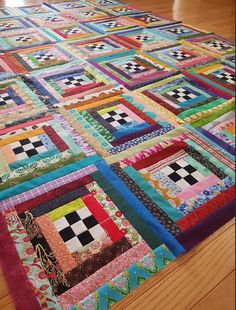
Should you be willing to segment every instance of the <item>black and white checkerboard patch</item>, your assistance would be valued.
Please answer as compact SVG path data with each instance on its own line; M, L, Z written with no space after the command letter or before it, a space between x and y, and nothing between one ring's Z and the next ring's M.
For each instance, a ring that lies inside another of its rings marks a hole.
M36 59L40 62L42 62L50 60L54 60L56 59L54 55L53 55L49 52L41 52L41 53L34 55L35 59Z
M143 70L146 70L144 69L146 68L141 65L133 61L132 61L125 63L121 65L123 68L131 73L138 73Z
M88 84L87 83L81 76L75 76L73 77L69 77L63 80L64 84L68 86L69 88L78 87L84 85Z
M235 82L235 75L232 74L228 72L221 72L215 75L215 76L222 80L223 80L230 84L234 84Z
M194 56L184 52L180 51L173 51L169 52L169 55L175 58L176 60L181 61L189 60L190 59L195 58Z
M107 235L105 232L91 213L87 207L83 207L83 208L76 211L70 213L59 219L54 222L54 224L61 237L65 243L70 253L76 252L77 251L81 251L84 247L88 246L91 242Z
M106 45L103 43L92 43L94 44L89 44L88 46L90 50L95 51L99 51L104 50Z
M147 35L145 35L139 34L134 37L134 38L139 41L144 42L149 40L151 38Z
M20 36L16 38L15 41L18 42L28 42L33 40L29 37L27 36L26 36Z
M211 41L204 44L209 45L207 46L212 47L220 51L229 49L231 48L230 45L229 45L217 40L213 40L215 41Z
M36 137L32 137L20 140L16 142L11 143L10 146L17 159L18 160L22 160L47 151L47 149L42 142L39 137L35 136Z
M168 31L177 35L182 35L187 33L190 31L188 29L181 27L177 27L179 28L173 28Z
M14 100L10 97L8 93L4 93L0 94L0 106L8 106L14 104Z
M182 159L181 159L176 162L169 165L161 169L161 173L162 172L174 182L183 190L197 183L203 179L204 179L204 176L196 170L193 166L186 162Z
M108 112L102 115L103 118L111 125L116 128L120 128L119 127L132 122L133 121L126 113L119 109L116 109L116 110Z
M78 27L73 27L73 28L66 30L65 33L67 35L71 35L79 33L81 33L81 29Z
M193 99L197 97L197 95L193 93L192 93L188 90L183 88L179 88L177 89L172 90L168 92L167 91L167 96L168 95L174 98L179 102L185 102L185 101Z

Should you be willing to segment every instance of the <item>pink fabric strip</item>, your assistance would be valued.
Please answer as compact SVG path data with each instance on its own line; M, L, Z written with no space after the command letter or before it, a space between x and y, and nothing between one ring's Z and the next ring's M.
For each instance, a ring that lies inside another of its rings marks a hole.
M203 180L202 181L195 184L189 189L178 194L177 197L178 198L180 199L181 203L195 196L205 189L219 182L220 180L218 177L213 174L212 174L208 176Z
M122 272L126 269L132 264L146 255L152 251L143 239L142 241L126 252L112 261L112 262L103 267L93 274L88 278L64 293L58 297L58 301L62 308L62 310L66 310L70 308L70 306L75 304L79 301L83 299L98 288L104 284L112 278L113 278Z
M41 118L31 121L21 124L13 126L6 128L4 128L0 129L0 135L5 134L9 132L17 130L23 128L31 126L39 123L46 122L52 119L53 118L52 116L48 116L48 117Z
M77 267L77 265L75 261L71 255L65 244L61 238L56 228L51 220L48 215L43 215L41 216L36 218L35 221L40 228L42 232L57 260L63 272L66 273Z
M137 115L125 106L122 104L120 104L118 105L119 109L120 109L126 113L134 120L138 123L144 123L144 120Z
M21 310L25 309L29 309L29 304L31 310L40 310L41 308L33 291L33 288L27 276L13 242L8 231L4 216L0 212L0 226L1 230L0 237L0 264L2 269L15 305L17 309Z

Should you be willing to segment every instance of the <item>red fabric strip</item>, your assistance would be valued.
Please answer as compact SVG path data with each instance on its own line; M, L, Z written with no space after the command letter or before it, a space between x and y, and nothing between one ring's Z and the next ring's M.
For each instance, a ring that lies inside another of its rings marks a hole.
M147 90L143 91L142 93L154 101L161 105L165 108L167 109L174 114L177 115L180 113L180 109L178 109L172 106L166 102L152 94Z
M65 143L52 127L48 126L43 126L43 129L45 132L56 146L60 152L61 152L65 151L69 149L68 145Z
M100 224L102 227L107 233L111 239L114 243L120 240L124 237L125 233L122 233L118 228L111 218L108 219L108 220Z
M105 212L100 203L96 200L92 194L90 194L83 197L82 198L83 201L86 205L95 218L98 222L99 223L100 223L108 219L109 217L109 215Z
M29 305L31 310L40 310L41 308L34 293L32 285L29 280L27 276L16 249L12 239L8 231L7 226L5 219L0 212L0 263L11 294L13 298L14 303L17 309L21 310L25 309L29 309Z
M91 176L86 176L70 183L66 184L62 187L57 188L41 195L33 198L29 200L17 205L15 208L18 214L19 214L28 210L31 210L47 202L63 195L78 188L86 185L92 182L93 180Z
M52 116L48 116L46 117L40 118L38 119L23 123L24 124L21 124L9 127L0 129L0 135L3 134L23 128L40 123L49 121L50 120L54 118Z
M100 225L106 232L114 243L115 242L119 241L122 237L123 239L124 235L119 229L113 221L105 211L100 203L96 200L92 194L81 197L83 201L93 215Z
M186 231L190 229L192 227L196 225L204 219L209 215L214 212L233 199L235 195L235 189L233 185L232 187L228 188L225 192L221 193L212 199L208 202L204 204L197 209L193 211L185 217L179 220L179 221L175 223L180 227L182 231Z
M158 162L159 161L169 157L174 154L178 152L188 146L185 142L181 141L182 142L177 142L163 150L145 159L140 161L133 164L131 165L137 170L139 170L150 166Z
M128 102L124 99L119 99L119 102L125 106L141 118L146 122L151 125L155 125L158 123L149 117L144 113Z

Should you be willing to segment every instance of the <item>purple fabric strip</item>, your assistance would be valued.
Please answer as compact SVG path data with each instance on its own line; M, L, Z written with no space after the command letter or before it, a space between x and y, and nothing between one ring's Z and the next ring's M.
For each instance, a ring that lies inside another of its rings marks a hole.
M234 156L235 152L234 148L232 147L209 132L202 128L200 128L196 129L206 137L208 138L218 145L230 154Z
M110 143L114 146L114 147L124 143L131 140L139 137L145 134L151 133L152 132L156 130L158 130L162 128L162 126L158 124L149 127L139 131L135 133L130 134L126 136L116 139Z
M180 235L176 238L177 240L187 251L191 249L201 241L205 239L230 220L235 216L235 209L236 201L234 198L233 200L222 207L215 212L214 213L203 220L198 224L187 231Z

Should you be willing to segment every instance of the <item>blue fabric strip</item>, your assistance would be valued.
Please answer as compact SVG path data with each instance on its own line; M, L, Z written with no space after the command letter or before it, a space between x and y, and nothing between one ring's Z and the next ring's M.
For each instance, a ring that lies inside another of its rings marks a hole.
M129 204L143 220L147 222L151 227L161 241L166 244L171 251L177 256L181 254L185 251L184 249L169 232L167 232L164 228L156 219L146 208L128 188L121 181L108 165L105 164L104 161L100 161L96 163L96 165L100 172L109 183L113 185L120 194Z

